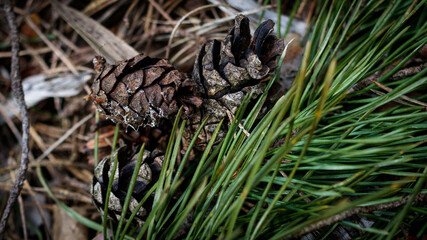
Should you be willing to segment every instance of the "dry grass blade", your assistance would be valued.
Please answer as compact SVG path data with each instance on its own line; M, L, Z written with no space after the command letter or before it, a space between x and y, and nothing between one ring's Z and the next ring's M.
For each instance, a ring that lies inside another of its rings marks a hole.
M60 138L53 144L47 149L43 152L43 154L39 156L36 160L36 162L38 162L45 158L47 156L58 146L66 139L76 130L81 126L87 121L93 117L93 114L90 114L88 115L82 119L72 127Z
M4 120L16 138L20 143L21 139L21 136L19 131L12 121L11 117L8 116L6 108L2 105L0 105L0 114L4 119Z
M61 49L57 47L50 41L48 39L36 25L31 19L30 17L26 17L25 20L26 22L38 35L46 44L49 48L51 48L54 53L59 57L70 70L72 72L75 74L77 74L78 73L75 67L71 62L71 61Z
M26 230L26 220L24 212L24 209L23 204L24 206L23 200L21 195L19 195L18 199L19 207L21 214L20 212L21 218L21 222L22 220L23 225L22 227L24 236L24 240L27 240L28 238Z
M54 0L52 1L52 4L58 11L58 12L65 21L72 26L77 33L99 54L105 57L108 63L114 63L118 61L128 59L138 54L138 52L121 39L116 36L110 31L94 20L80 12Z
M36 54L43 54L48 53L52 51L52 49L48 47L41 47L43 48L36 49L32 49L24 50L20 51L19 56L23 56L32 55L32 56ZM12 54L11 52L0 52L0 58L9 58L13 55Z
M149 0L149 1L157 10L167 21L172 22L174 21L169 15L167 12L165 12L161 6L153 0Z
M205 5L197 8L189 12L182 17L177 23L172 31L168 42L168 46L166 52L166 58L169 58L170 50L173 39L175 34L179 27L186 18L195 13L199 11L207 8L219 6L219 4L212 4L208 5Z
M24 187L23 189L25 194L25 190L30 195L34 203L42 221L44 225L43 227L47 237L48 236L49 236L48 222L41 206L40 202L37 198L35 193L32 188L28 182L29 181L25 181L24 183Z

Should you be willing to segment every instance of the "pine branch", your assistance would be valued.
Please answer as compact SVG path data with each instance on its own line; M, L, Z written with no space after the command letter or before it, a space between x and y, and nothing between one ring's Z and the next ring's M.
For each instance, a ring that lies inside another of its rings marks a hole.
M0 239L2 239L5 228L11 209L20 193L26 177L26 173L28 166L29 144L29 124L27 108L25 103L23 90L21 80L19 62L19 34L17 29L15 16L13 12L13 8L10 0L4 0L4 10L6 14L7 21L10 27L11 31L12 58L11 63L11 69L12 91L15 98L19 106L22 120L22 140L21 161L18 174L13 186L10 191L9 197L0 222Z
M290 235L289 238L294 238L299 237L308 233L329 225L333 224L355 215L365 213L370 213L376 211L387 209L394 208L401 206L407 203L411 195L408 195L402 198L402 199L387 203L382 203L369 206L358 207L345 211L341 213L325 219L314 223L303 228L300 231L293 235ZM418 194L415 199L416 202L423 202L427 201L427 194Z

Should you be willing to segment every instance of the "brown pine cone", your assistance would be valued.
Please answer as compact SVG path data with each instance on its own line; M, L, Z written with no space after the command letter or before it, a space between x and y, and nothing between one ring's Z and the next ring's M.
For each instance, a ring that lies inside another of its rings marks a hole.
M100 57L94 59L95 70L97 73L92 86L92 92L89 96L99 111L103 113L110 119L136 129L147 126L158 126L160 119L165 118L170 119L174 117L183 102L192 96L184 96L186 92L190 92L193 84L191 80L184 74L176 70L167 60L145 56L141 54L130 59L118 62L114 65L104 66L105 60ZM187 115L190 109L186 106ZM180 93L184 93L181 100Z
M184 133L184 140L190 141L203 119L208 116L208 122L199 136L196 145L197 149L202 150L210 139L219 121L227 117L227 111L234 115L241 104L245 95L251 91L255 97L260 95L264 90L266 81L277 66L277 60L284 48L284 41L271 34L274 23L270 20L263 22L251 37L248 18L241 15L236 17L235 24L223 41L212 40L203 45L195 62L192 82L186 75L175 70L172 65L163 59L152 58L142 55L105 67L101 58L96 58L94 62L97 75L92 86L92 92L90 96L99 111L103 112L108 118L136 129L141 126L157 126L161 118L173 120L179 107L183 106L185 110L184 118L189 120ZM123 150L118 150L119 164L109 202L109 216L115 220L119 219L129 183L136 161L127 155ZM148 158L148 153L139 173L139 178L132 195L130 211L134 209L137 204L156 181L161 170L162 160L159 156ZM109 158L104 158L96 168L91 191L94 202L102 214L111 166ZM151 208L152 202L148 202L138 213L138 221L142 222ZM216 141L223 139L228 127L224 124Z
M277 66L277 62L278 58L284 49L284 41L271 33L274 25L273 21L269 20L262 23L256 30L253 37L250 35L249 21L247 17L240 15L235 18L235 25L230 31L223 41L212 40L208 42L201 47L194 66L193 73L193 79L197 86L198 95L203 99L203 103L190 118L189 124L185 130L184 138L189 142L205 117L209 116L207 123L198 138L196 148L203 150L221 119L227 118L227 110L234 116L242 102L243 98L247 93L252 92L254 97L258 96L263 92L266 81ZM226 133L228 127L224 124L218 136L218 141L222 140Z
M124 203L131 179L137 160L138 153L132 156L128 151L126 147L121 147L113 155L118 157L118 167L115 173L114 179L108 205L109 210L108 215L115 223L119 222ZM150 152L146 150L143 155L143 162L140 168L135 186L133 190L128 212L126 216L126 221L138 204L156 182L158 180L163 162L163 157L158 155L157 151ZM94 175L90 189L93 201L103 216L104 212L104 199L106 199L106 194L110 177L112 172L113 165L110 160L110 155L101 160L95 169ZM154 197L153 194L143 205L136 214L136 219L138 224L142 224L151 210Z
M263 92L265 84L273 70L277 67L277 60L284 48L284 42L271 33L275 24L270 19L264 22L257 28L253 37L250 35L249 21L247 17L240 15L235 18L235 25L223 41L212 40L202 46L195 63L193 73L193 80L188 79L187 75L178 71L165 59L151 58L142 54L106 67L102 58L95 58L94 61L97 74L93 83L90 97L98 109L114 122L118 122L136 129L147 126L158 126L161 118L173 120L180 106L184 106L184 118L190 119L183 138L189 141L205 117L210 116L207 124L198 138L195 148L202 150L210 138L219 121L227 117L227 110L234 116L244 97L249 92L253 92L255 98ZM218 137L218 142L222 139L228 127L224 125ZM198 108L193 112L194 107Z

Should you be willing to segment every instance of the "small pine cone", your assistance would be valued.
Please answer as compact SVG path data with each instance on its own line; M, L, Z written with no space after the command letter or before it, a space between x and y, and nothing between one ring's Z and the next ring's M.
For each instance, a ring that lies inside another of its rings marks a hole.
M227 110L234 116L247 93L252 92L254 97L258 96L263 92L266 81L277 66L277 62L278 58L284 49L284 41L272 34L274 23L271 19L262 23L256 30L253 37L250 35L249 21L247 17L240 15L235 18L235 24L223 41L212 40L208 42L201 47L194 66L193 73L193 79L196 84L198 93L203 100L202 104L192 116L189 120L189 124L185 130L184 138L189 141L205 117L209 116L207 123L199 136L196 144L196 148L203 149L210 139L217 125L221 119L227 118ZM219 142L225 135L228 126L223 126L217 138Z
M90 97L97 107L98 111L102 112L109 118L115 122L121 123L134 129L138 129L141 126L157 126L161 118L165 118L169 119L175 116L181 104L178 101L180 91L186 88L192 88L192 81L184 74L176 70L167 60L145 56L141 54L130 59L119 62L114 65L104 66L105 61L99 57L94 59L95 70L97 74L93 83Z
M131 179L137 160L137 153L133 156L126 151L126 147L121 147L113 155L118 157L118 167L116 170L109 199L108 208L109 210L108 215L115 223L119 222L121 215L124 203ZM131 199L126 217L128 219L139 203L159 178L163 161L163 157L158 155L155 150L151 153L148 151L144 151L143 158L143 162L139 170L137 179L132 194ZM95 170L90 190L93 202L101 213L104 214L104 201L106 198L106 194L110 177L113 169L113 165L109 156L100 161ZM152 195L143 205L136 214L136 222L141 225L145 220L151 210L154 195Z

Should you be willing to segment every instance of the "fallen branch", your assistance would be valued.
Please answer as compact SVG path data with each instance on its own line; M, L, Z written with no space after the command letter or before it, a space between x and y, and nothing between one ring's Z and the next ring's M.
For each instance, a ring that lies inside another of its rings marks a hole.
M326 226L336 223L345 219L351 216L364 213L370 213L376 211L387 209L394 208L401 206L407 203L411 195L408 195L399 200L394 201L389 203L384 203L367 206L358 207L345 211L333 216L314 223L307 226L303 228L295 234L291 235L286 238L293 238L302 236L308 233ZM415 202L423 202L427 201L427 194L418 194L415 199Z
M21 80L19 62L19 36L12 5L10 0L3 0L4 7L3 8L6 14L7 21L11 30L11 48L12 53L11 64L11 70L12 92L19 106L22 122L22 140L21 161L18 174L13 186L10 191L8 200L0 221L0 239L2 239L6 224L12 207L16 201L17 197L19 196L26 178L26 172L28 167L29 145L28 147L29 139L29 124L27 108L25 104L24 95Z

